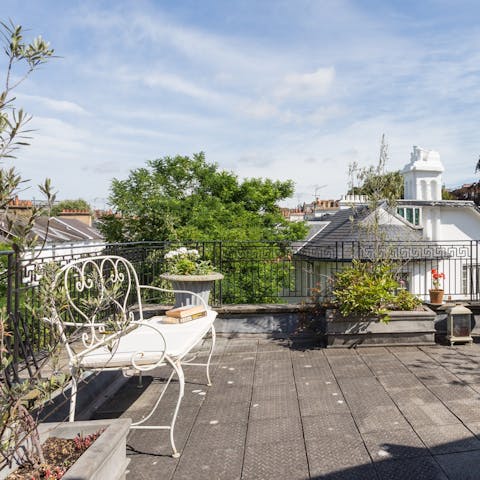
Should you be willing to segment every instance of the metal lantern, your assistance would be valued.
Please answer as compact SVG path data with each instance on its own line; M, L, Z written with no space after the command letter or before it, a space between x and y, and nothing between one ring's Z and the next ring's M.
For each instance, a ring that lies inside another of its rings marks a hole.
M458 304L447 309L447 338L452 346L456 342L468 342L473 343L473 340L471 336L471 318L472 312L462 304Z

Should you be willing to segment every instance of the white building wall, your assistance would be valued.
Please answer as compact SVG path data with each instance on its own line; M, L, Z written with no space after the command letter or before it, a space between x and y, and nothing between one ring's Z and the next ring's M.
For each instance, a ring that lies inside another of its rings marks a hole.
M439 240L449 241L460 240L475 240L480 239L480 214L475 212L470 208L455 208L457 207L447 208L443 208L439 209L440 218L439 225Z

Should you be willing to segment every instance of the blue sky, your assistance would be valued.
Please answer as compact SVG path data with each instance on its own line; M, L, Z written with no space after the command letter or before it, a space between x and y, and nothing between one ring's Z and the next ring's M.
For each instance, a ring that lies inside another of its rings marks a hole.
M149 0L69 0L2 0L2 17L29 28L31 37L40 34L53 46L60 57L45 65L17 90L17 103L33 115L32 126L36 131L30 146L19 152L15 164L24 177L37 184L45 177L51 177L61 199L82 197L103 208L112 178L126 178L130 169L143 166L148 159L205 151L208 160L243 177L261 177L295 180L296 194L285 206L312 200L316 189L321 198L338 198L346 192L348 165L354 161L365 167L377 162L381 133L387 135L390 157L387 169L398 169L407 163L413 145L438 150L445 167L444 181L449 187L475 180L474 167L480 153L478 127L480 112L480 7L477 2L437 0L410 1L246 0L218 1ZM23 193L24 198L39 196L34 187Z

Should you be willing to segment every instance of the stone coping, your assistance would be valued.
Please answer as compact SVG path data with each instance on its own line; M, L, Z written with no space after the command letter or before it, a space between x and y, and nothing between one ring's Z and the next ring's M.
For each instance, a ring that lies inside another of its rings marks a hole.
M422 317L432 320L436 317L436 313L432 309L425 305L421 305L415 310L391 310L387 312L388 316L390 320L401 320L410 318L414 319ZM340 321L358 321L356 322L365 321L370 322L379 321L379 317L365 315L365 316L350 314L352 315L343 316L338 309L334 308L327 309L326 316L327 320Z
M245 314L268 313L291 313L311 311L318 309L325 309L326 307L320 307L316 304L308 303L301 303L297 304L226 304L219 306L214 306L211 308L221 314ZM426 305L421 305L418 310L412 311L392 311L388 314L391 316L407 317L411 316L414 317L423 314L434 317L436 313ZM174 307L169 305L153 304L144 304L143 307L144 312L153 312L161 314Z
M211 307L220 314L244 314L267 313L290 313L310 311L317 309L317 305L313 304L235 304L228 304L224 305ZM174 307L171 306L155 304L144 304L143 307L144 312L149 312L162 313Z

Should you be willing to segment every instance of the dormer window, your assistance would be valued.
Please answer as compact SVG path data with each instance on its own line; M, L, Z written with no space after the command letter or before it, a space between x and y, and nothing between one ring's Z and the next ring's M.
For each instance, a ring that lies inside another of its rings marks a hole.
M398 207L397 209L397 213L406 220L412 224L416 226L420 226L421 213L421 209L418 207Z

